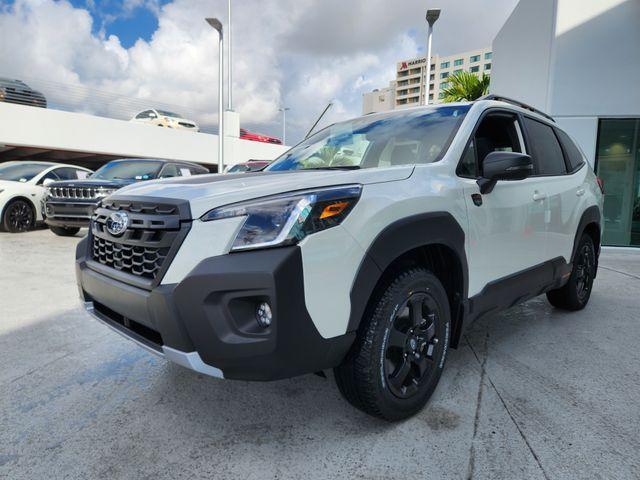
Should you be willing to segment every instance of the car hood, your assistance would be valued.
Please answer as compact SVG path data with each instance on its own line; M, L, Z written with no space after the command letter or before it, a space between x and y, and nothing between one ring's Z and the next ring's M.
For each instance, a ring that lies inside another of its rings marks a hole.
M116 188L118 189L136 182L135 180L111 180L95 179L87 178L89 179L84 179L60 181L53 182L48 185L48 187L71 187L112 188Z
M299 190L351 184L371 184L402 180L411 176L415 166L398 166L394 167L355 170L318 170L246 173L202 175L184 178L149 181L131 185L117 192L112 198L138 196L148 196L158 200L163 198L189 200L191 208L192 218L198 218L213 208L233 203L271 195Z

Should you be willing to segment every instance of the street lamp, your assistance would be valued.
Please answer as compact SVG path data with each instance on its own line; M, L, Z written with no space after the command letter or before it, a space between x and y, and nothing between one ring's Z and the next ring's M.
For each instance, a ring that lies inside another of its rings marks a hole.
M223 109L223 93L224 71L224 60L223 55L224 51L223 38L223 27L221 22L216 18L205 18L206 22L218 32L219 36L219 74L218 97L219 134L218 143L218 173L222 173L224 166L223 156L224 152L224 132Z
M429 101L428 97L429 93L430 78L431 70L431 59L432 41L433 25L438 19L440 15L441 11L440 9L428 9L426 15L426 20L428 23L427 50L426 65L427 73L426 71L425 86L425 93L424 104L428 105Z
M285 146L286 144L286 112L290 110L290 108L286 107L284 107L279 109L280 112L282 112L282 142Z
M233 110L232 94L233 85L232 87L232 52L231 17L232 11L231 0L228 0L228 15L227 38L227 57L228 79L228 110L231 111Z

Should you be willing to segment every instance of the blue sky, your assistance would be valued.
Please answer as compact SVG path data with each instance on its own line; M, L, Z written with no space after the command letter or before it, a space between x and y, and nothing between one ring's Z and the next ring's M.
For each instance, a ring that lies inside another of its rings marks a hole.
M117 0L69 0L74 7L86 9L90 12L94 20L93 27L94 34L104 33L106 37L113 35L118 36L123 47L128 48L133 45L138 39L149 40L158 27L157 13L153 11L153 7L159 8L171 0L157 0L152 2L136 1L125 2Z

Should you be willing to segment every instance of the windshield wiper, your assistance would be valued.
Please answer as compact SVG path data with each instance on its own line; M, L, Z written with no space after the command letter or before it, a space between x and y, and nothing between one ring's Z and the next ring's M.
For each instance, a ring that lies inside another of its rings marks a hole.
M303 168L298 170L298 171L303 170L357 170L361 168L360 166L356 165L344 165L342 166L331 166L317 167Z

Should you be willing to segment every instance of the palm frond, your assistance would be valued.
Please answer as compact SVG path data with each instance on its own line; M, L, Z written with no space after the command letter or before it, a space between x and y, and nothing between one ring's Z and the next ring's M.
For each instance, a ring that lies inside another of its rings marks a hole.
M450 86L443 91L444 96L443 101L446 103L462 101L472 101L477 99L488 93L490 77L483 73L481 77L467 71L463 71L449 77Z

